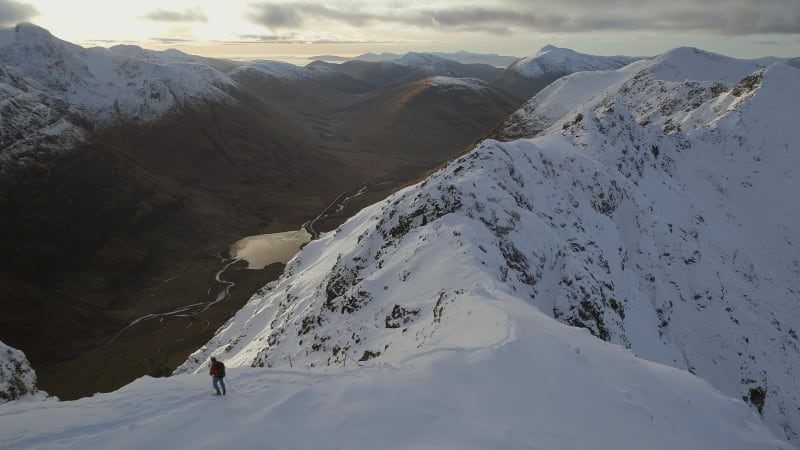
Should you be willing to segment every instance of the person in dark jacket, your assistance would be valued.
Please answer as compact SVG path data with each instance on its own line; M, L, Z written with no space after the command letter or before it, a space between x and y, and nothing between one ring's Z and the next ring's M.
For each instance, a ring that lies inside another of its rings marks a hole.
M218 362L215 357L211 357L210 362L210 368L209 375L212 376L213 380L212 384L217 393L213 395L225 395L226 391L224 381L225 371L223 362Z

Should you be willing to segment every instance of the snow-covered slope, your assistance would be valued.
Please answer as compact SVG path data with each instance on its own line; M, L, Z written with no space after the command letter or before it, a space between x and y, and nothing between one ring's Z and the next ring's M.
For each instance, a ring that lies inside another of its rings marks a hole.
M556 80L567 75L585 71L600 71L617 69L637 60L637 58L621 56L602 56L582 54L569 49L555 47L549 45L544 47L535 55L520 59L503 71L493 82L494 86L520 98L522 101L526 101Z
M505 286L487 272L480 278L465 280L459 294L444 301L435 317L429 308L404 326L425 341L423 349L407 348L407 357L388 365L375 360L359 368L353 363L323 372L296 369L227 368L227 396L214 398L207 373L178 375L165 379L142 378L116 392L70 402L17 403L0 406L0 447L19 449L137 449L153 447L186 450L222 448L243 449L487 449L575 449L724 450L789 450L793 447L775 438L744 403L724 396L687 372L637 359L622 348L605 344L581 330L559 324L508 292ZM463 263L462 249L452 248L453 264ZM433 269L431 277L452 272ZM413 266L423 272L429 265ZM401 298L398 288L391 296Z
M66 148L72 148L86 141L86 130L80 126L84 117L78 111L72 111L64 100L35 87L25 79L24 75L12 68L0 64L0 161L18 157L33 149L39 151L56 152Z
M179 368L179 373L197 371L213 353L235 366L292 367L338 367L358 360L404 366L418 354L454 347L503 349L504 329L528 328L516 322L520 302L561 322L588 329L594 336L628 348L639 357L692 372L732 398L745 399L777 435L797 442L800 431L800 354L797 334L800 329L800 263L795 247L800 241L800 206L794 198L800 187L796 173L800 163L795 122L800 72L783 64L764 69L691 49L679 49L652 60L639 62L615 73L580 74L570 77L591 87L578 92L552 90L542 96L561 110L546 115L550 128L535 138L503 143L489 140L423 182L365 210L334 233L308 245L287 268L285 276L264 289L204 347ZM536 361L545 366L562 365L561 355L552 354ZM549 393L574 388L560 384L557 378L547 380ZM504 361L509 371L521 369L520 362ZM504 309L507 302L515 304L513 314Z
M3 95L0 105L0 157L6 159L30 150L69 149L86 140L86 134L96 128L120 122L147 121L157 119L181 107L189 107L207 102L232 102L229 92L235 88L235 83L221 71L179 52L153 52L130 46L86 49L54 37L47 31L32 24L20 24L12 30L5 30L0 41L0 91Z
M443 76L434 76L423 81L428 85L444 89L480 90L484 90L488 89L488 84L481 80L472 78L458 78Z
M29 363L23 352L0 342L0 404L13 400L17 400L21 397L37 393L36 382L36 375Z
M103 120L118 118L147 120L160 116L178 105L210 99L222 100L230 98L224 90L234 87L234 83L225 74L206 65L189 62L164 56L159 59L133 57L120 52L97 47L86 49L56 38L44 29L28 24L21 24L15 28L15 40L0 47L0 62L6 67L13 67L31 83L51 94L57 94L70 105L87 114L97 115Z
M623 90L629 105L635 108L640 122L678 120L674 115L680 109L689 108L710 95L720 94L744 77L764 67L756 62L735 59L693 48L676 48L651 60L641 60L621 69L578 73L563 77L553 82L530 100L507 120L499 135L505 139L532 137L549 127L583 104L605 100L610 95Z
M518 73L525 77L532 78L556 75L562 76L568 74L583 71L611 70L620 68L636 60L637 58L625 56L602 56L583 54L570 49L556 47L551 45L547 45L534 55L520 59L509 66L508 70Z

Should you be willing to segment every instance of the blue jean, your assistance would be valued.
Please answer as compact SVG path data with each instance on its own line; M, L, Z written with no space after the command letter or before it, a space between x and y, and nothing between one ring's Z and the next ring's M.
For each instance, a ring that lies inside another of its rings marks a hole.
M221 391L224 396L226 391L225 387L224 380L222 377L213 376L213 386L215 390L219 393L220 391L220 385L221 387Z

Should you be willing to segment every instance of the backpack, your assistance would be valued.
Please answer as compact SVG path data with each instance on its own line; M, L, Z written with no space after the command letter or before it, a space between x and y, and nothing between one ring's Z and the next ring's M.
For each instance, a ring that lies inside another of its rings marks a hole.
M217 361L216 363L216 367L215 376L219 377L220 378L224 378L225 376L225 366L221 361Z

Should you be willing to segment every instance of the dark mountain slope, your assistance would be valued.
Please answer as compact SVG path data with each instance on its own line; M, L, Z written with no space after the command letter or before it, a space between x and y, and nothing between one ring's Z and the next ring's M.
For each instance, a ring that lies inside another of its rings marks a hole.
M344 132L363 145L416 164L436 165L438 161L446 161L456 156L483 136L519 106L516 100L490 88L480 80L443 77L432 77L379 92L370 98L347 109L344 115Z
M23 348L39 372L43 388L65 397L98 389L87 372L105 371L103 365L89 364L78 373L93 387L64 387L51 385L61 363L107 341L111 335L129 322L151 312L164 312L201 301L210 301L223 286L212 280L220 266L219 252L244 235L299 226L357 179L352 171L330 157L294 140L293 132L283 124L249 108L210 105L205 111L187 111L157 124L114 128L96 137L95 142L58 157L41 166L27 164L8 169L0 184L0 207L9 213L0 219L0 248L3 291L12 293L3 298L4 306L15 313L2 318L3 340ZM250 293L240 291L234 302L221 304L213 323L221 323ZM178 281L160 297L154 299L149 290L178 273L189 277ZM242 283L263 283L271 277L268 272L244 271ZM41 334L38 324L40 317L60 317ZM131 378L125 362L115 366L123 381ZM159 371L164 363L154 363L146 372ZM182 352L192 351L189 343Z

